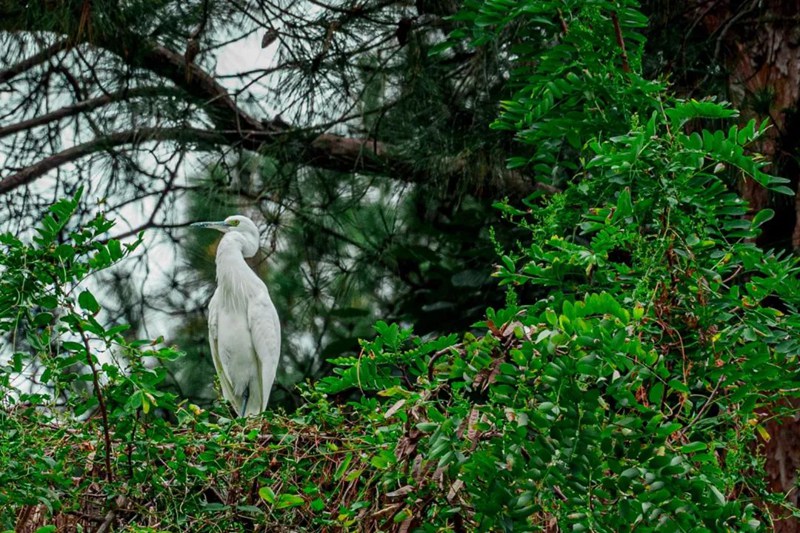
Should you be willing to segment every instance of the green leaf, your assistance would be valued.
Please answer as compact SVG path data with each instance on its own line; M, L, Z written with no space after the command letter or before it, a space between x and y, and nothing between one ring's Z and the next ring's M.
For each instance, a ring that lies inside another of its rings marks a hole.
M236 508L238 511L245 512L260 514L264 514L264 511L256 506L252 505L237 505Z
M764 208L757 212L753 219L751 224L753 228L757 228L774 217L775 211L768 208Z
M53 321L53 316L51 313L43 312L38 314L34 317L33 324L38 327L43 327L49 324Z
M383 470L390 466L391 462L387 457L381 454L371 457L369 463L374 467Z
M353 457L353 453L347 453L341 463L337 467L334 473L334 480L339 481L348 469L352 461Z
M68 351L79 352L85 351L85 347L83 344L72 341L64 341L60 344L62 348Z
M55 255L63 261L67 261L72 259L75 255L75 249L73 246L66 244L62 244L57 246L55 251Z
M48 294L49 295L44 295L38 300L40 306L46 309L55 309L58 305L58 301L56 297Z
M627 187L620 192L617 203L617 207L612 220L615 221L621 220L631 216L633 213L633 205L631 197L631 189Z
M230 506L221 503L214 502L210 503L206 503L202 508L206 511L210 511L215 512L226 511L230 509Z
M273 490L269 487L264 486L260 488L258 492L260 497L267 502L274 505L275 499L275 494Z
M789 196L794 196L795 192L790 188L784 185L778 185L776 186L769 186L768 189L773 192Z
M665 388L664 384L659 381L652 385L650 389L648 394L648 398L652 404L660 404L662 400Z
M275 505L276 508L279 509L299 506L304 504L305 502L304 498L301 496L293 494L281 494L277 499Z
M688 454L707 449L707 444L703 442L693 442L688 444L681 446L681 451Z
M709 488L715 500L715 503L720 506L724 505L726 502L726 498L718 488L713 485L709 485Z
M527 165L530 160L526 157L512 157L507 160L506 165L506 169L514 169L523 167Z
M310 506L313 511L317 512L321 511L325 509L325 503L322 499L318 498L317 498L311 502Z
M683 427L680 423L674 422L670 422L659 427L656 433L658 437L666 437L677 431Z
M668 386L673 390L684 393L689 394L689 389L684 383L677 379L673 379L668 382Z
M100 307L94 296L87 290L83 290L80 294L78 298L78 302L81 307L85 310L91 312L89 313L95 314L100 311Z
M353 470L347 474L343 479L347 482L351 482L357 478L363 473L363 469L355 469L357 470Z
M107 244L108 251L112 261L117 261L122 258L124 254L122 250L121 244L118 240L110 239Z

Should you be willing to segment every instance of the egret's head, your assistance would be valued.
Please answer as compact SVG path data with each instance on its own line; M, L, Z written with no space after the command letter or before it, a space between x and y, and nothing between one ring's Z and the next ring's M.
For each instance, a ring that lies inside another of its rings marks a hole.
M222 221L199 222L191 224L192 227L208 228L217 230L227 234L241 243L242 247L242 252L245 257L252 257L258 251L259 245L259 232L257 227L253 221L247 217L239 215L235 215L229 217Z

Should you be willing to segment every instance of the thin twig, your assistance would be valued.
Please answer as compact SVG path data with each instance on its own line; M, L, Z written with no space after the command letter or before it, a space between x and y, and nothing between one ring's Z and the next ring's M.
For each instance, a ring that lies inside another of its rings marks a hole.
M137 423L139 419L139 410L137 409L135 417L134 416L131 432L131 436L129 441L127 444L127 453L128 471L129 479L133 482L134 474L132 457L133 449L133 443L135 439L135 435L137 427Z
M428 363L428 379L431 383L434 378L434 363L443 355L456 348L455 346L449 346L436 352L432 355Z
M126 497L122 495L117 498L115 503L115 507L108 511L103 522L97 530L97 533L105 533L106 531L110 531L110 528L114 519L116 515L117 509L125 505L126 501Z
M563 15L562 11L559 9L557 11L560 24L561 24L562 31L565 36L568 32L568 27Z

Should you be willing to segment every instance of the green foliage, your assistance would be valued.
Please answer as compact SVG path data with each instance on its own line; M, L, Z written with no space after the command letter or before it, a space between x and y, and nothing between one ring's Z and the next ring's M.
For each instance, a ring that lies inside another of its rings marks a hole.
M521 58L511 73L511 85L518 90L512 99L501 102L502 113L494 125L496 129L512 131L528 147L528 154L509 158L509 168L532 168L537 181L560 184L578 168L576 158L586 142L598 136L609 136L624 132L633 112L646 113L658 109L662 85L624 72L622 55L616 37L612 14L616 14L627 49L627 62L634 71L640 67L643 41L640 31L648 21L636 8L637 3L629 0L611 3L603 1L568 0L535 2L467 2L471 9L464 10L459 18L472 23L462 34L469 34L476 45L496 44L505 39L508 32L517 32L510 52Z
M349 367L323 383L323 390L336 392L344 386L387 393L404 382L420 384L437 398L433 404L419 400L411 405L427 414L415 427L425 434L416 448L469 494L475 523L481 528L531 529L555 520L563 529L617 531L638 527L657 529L755 530L772 528L770 513L756 505L776 500L765 491L755 447L757 434L769 439L763 425L767 416L780 416L782 398L794 397L798 343L794 338L800 294L797 259L761 250L753 244L759 226L772 216L767 210L747 219L748 207L733 191L736 179L752 179L777 193L789 193L784 180L763 173L764 162L747 153L747 146L761 135L767 125L731 126L728 132L687 130L703 118L725 119L737 115L722 103L672 100L660 85L647 82L613 65L621 53L613 39L612 18L595 2L576 2L567 34L545 57L526 57L534 67L517 99L505 103L497 125L519 131L518 139L536 151L531 161L510 161L515 167L532 163L536 172L570 171L565 191L551 200L529 198L531 214L507 204L497 204L510 220L530 230L531 238L506 254L495 275L511 292L511 306L488 314L486 337L466 339L445 358L403 359L405 352L380 347L342 363ZM481 38L525 15L487 1L472 13ZM546 296L518 305L513 294L529 286L547 289ZM536 3L552 17L548 24L534 19L532 27L557 27L554 7ZM580 68L587 79L597 76L602 87L576 79L570 68ZM563 162L554 157L571 149L579 153ZM628 49L630 63L637 65L636 51ZM444 509L427 508L429 520ZM594 28L591 40L580 28ZM392 340L406 336L387 330ZM471 443L465 431L480 435ZM570 90L582 97L563 97Z
M8 233L1 235L0 272L4 273L0 285L0 332L4 334L3 354L9 358L0 367L0 385L4 400L0 422L3 438L0 442L0 484L4 489L0 494L0 509L13 510L20 504L42 504L51 513L74 507L78 502L62 502L58 493L73 488L68 472L80 477L93 468L91 462L80 465L73 462L72 450L60 446L69 436L76 417L94 417L87 426L83 452L98 450L97 474L111 480L117 467L112 443L129 440L140 416L145 416L155 408L174 410L173 396L156 390L164 375L163 368L151 369L146 362L147 358L171 360L181 355L174 348L156 348L156 341L126 341L123 334L128 328L124 325L105 327L97 318L102 308L92 292L84 287L86 278L92 273L103 270L124 259L138 246L140 240L124 245L115 240L104 241L101 237L114 225L100 214L84 227L71 228L69 223L81 196L80 190L73 198L59 201L51 207L29 244ZM9 515L2 515L0 521L3 527L13 527ZM102 467L99 457L108 458Z
M513 27L525 67L513 75L519 94L504 104L497 126L511 128L531 157L519 166L556 177L563 191L548 197L534 194L519 206L499 201L496 208L526 236L502 252L494 277L506 293L506 305L487 312L473 333L419 338L406 326L377 322L375 339L361 341L359 356L337 358L335 374L302 391L307 402L290 418L277 414L233 422L190 405L173 406L169 395L157 396L158 374L137 363L138 343L126 344L96 323L97 299L66 286L130 251L95 240L107 223L100 217L94 228L73 231L65 241L75 254L55 244L70 210L59 204L32 247L5 235L3 305L2 325L9 333L25 323L33 350L17 353L1 374L6 389L32 352L43 358L41 329L59 312L59 353L79 355L97 367L92 342L121 349L132 363L126 371L105 364L102 391L112 424L64 418L53 430L54 410L32 409L41 398L16 393L0 417L0 488L0 526L13 528L18 510L31 505L56 522L85 506L124 515L127 522L190 530L225 531L283 527L381 531L528 531L550 529L581 531L769 531L778 517L799 511L766 489L758 444L770 437L764 425L796 397L800 288L798 259L758 248L753 241L771 212L752 213L734 191L736 180L753 179L779 194L785 191L783 181L764 172L764 163L747 148L767 127L753 123L723 131L703 131L701 119L727 120L736 114L722 103L677 100L662 86L639 76L641 19L631 2L521 2L489 0L471 4L458 17L471 22L473 45L487 46ZM106 471L93 452L103 448L105 430L114 444ZM626 41L629 72L622 69L616 23ZM152 415L155 404L174 414L174 424ZM97 389L74 410L94 408ZM538 107L546 88L554 95L552 104ZM152 355L169 359L177 353L165 348ZM33 468L35 482L18 481ZM545 34L543 45L524 47ZM96 482L107 477L99 498Z

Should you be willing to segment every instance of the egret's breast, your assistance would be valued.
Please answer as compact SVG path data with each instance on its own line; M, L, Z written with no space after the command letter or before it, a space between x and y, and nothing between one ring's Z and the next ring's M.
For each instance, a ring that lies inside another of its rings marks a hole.
M246 313L242 310L236 309L225 309L224 307L219 310L218 321L218 347L220 362L237 395L241 395L253 376L257 375L257 370L251 334L249 330Z

